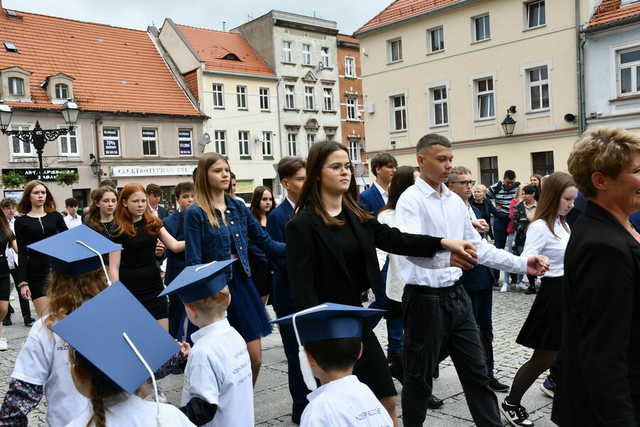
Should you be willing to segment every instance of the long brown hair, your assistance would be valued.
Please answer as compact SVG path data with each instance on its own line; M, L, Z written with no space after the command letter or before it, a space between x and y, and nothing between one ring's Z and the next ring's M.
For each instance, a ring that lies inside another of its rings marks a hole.
M22 197L17 207L17 211L22 214L27 214L31 211L32 207L30 197L32 191L37 185L41 185L45 188L46 196L45 202L43 207L45 212L48 213L56 211L56 205L53 197L50 191L46 185L42 181L36 180L32 180L25 185L23 192Z
M9 242L15 238L14 234L11 229L8 221L2 209L0 209L0 231L5 237L7 241L8 242Z
M272 205L270 211L264 215L268 215L274 208L273 192L270 187L266 186L259 186L254 189L251 201L250 210L254 217L259 221L260 221L262 214L260 208L261 200L263 197L265 191L269 191L271 195L272 201Z
M99 207L97 205L101 200L104 194L111 192L115 195L117 200L117 193L115 189L109 186L104 185L96 189L91 192L91 196L92 202L89 208L88 213L86 217L86 225L90 227L95 230L101 230L100 219L101 219Z
M306 207L313 208L315 213L321 217L326 225L342 226L344 222L336 219L327 212L323 204L320 190L321 180L321 175L324 164L329 155L341 149L348 154L347 148L343 145L334 141L322 141L314 144L310 147L307 160L307 176L301 191L300 197L296 209L296 215L300 213ZM355 214L359 221L364 222L372 218L356 201L358 196L354 173L352 173L349 188L342 196L342 205Z
M414 167L408 166L400 166L394 174L388 190L388 201L381 210L382 211L391 209L395 210L398 201L402 193L409 187L415 183Z
M48 315L45 324L49 327L58 321L62 319L82 305L85 301L95 296L107 287L106 277L102 269L98 269L81 275L68 275L52 270L49 274L48 280L47 295L49 299L48 306Z
M569 228L565 221L565 217L558 215L559 204L563 193L568 188L576 185L571 175L565 172L555 172L547 177L544 182L534 217L534 221L540 219L544 220L551 233L557 238L559 238L554 231L554 222L559 218L564 229L569 233Z
M227 160L221 155L213 152L204 154L200 157L196 170L195 179L195 202L204 210L211 225L218 228L220 226L216 217L213 200L209 186L208 177L208 171L211 166L219 160L224 160L229 165Z
M124 186L120 193L117 204L114 216L117 225L116 236L124 234L133 238L136 234L136 229L134 224L132 215L124 204L133 193L140 192L147 194L144 188L141 184L131 183ZM147 207L143 215L143 219L145 222L147 233L154 236L158 235L162 225L162 221L151 212L148 202Z

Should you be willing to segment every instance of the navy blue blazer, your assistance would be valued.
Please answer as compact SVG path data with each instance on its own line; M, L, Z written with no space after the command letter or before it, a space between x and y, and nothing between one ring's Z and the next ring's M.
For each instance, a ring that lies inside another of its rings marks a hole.
M369 188L360 193L359 198L359 203L364 209L372 214L376 217L382 208L384 207L385 203L380 192L376 186L373 183Z
M469 292L484 290L492 287L495 280L495 278L491 268L479 264L472 269L463 271L462 282L465 289ZM477 218L481 218L481 211L476 206L472 205L471 206Z
M278 317L281 317L295 312L295 307L292 294L290 290L288 275L288 265L286 257L271 258L274 271L272 282L272 303ZM293 208L286 198L267 216L267 231L273 241L280 242L285 242L285 234L286 226L293 214Z

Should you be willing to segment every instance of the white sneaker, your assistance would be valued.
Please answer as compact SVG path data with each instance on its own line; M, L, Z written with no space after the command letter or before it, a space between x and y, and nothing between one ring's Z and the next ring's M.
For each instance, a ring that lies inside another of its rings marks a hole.
M521 281L517 284L517 288L523 290L527 290L529 287L529 285L523 281Z
M8 350L8 346L7 339L5 338L0 338L0 351L4 351Z
M500 287L500 292L502 292L503 293L508 291L508 284L504 283L503 284L501 288Z

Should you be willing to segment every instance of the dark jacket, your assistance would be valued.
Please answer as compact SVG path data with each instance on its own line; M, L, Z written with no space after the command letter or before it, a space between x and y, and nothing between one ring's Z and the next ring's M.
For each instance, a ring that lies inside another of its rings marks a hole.
M494 205L489 198L485 197L481 203L477 203L473 197L469 201L471 206L476 212L477 219L483 219L489 224L489 228L488 235L493 239L493 234L491 224L491 217L498 215L498 211Z
M515 230L514 246L511 252L517 255L521 254L525 244L526 238L526 233L530 224L529 220L527 216L526 209L524 202L520 202L516 205L514 214L512 220Z
M185 252L175 253L169 250L166 250L167 264L166 268L165 283L168 284L185 268ZM164 220L164 226L169 233L177 240L180 241L184 240L184 213L177 211Z
M423 257L432 257L441 247L441 238L408 234L380 223L374 218L362 224L353 213L345 208L344 211L347 224L342 226L351 226L358 240L362 254L361 258L364 268L360 271L366 271L366 277L352 277L353 270L347 266L344 257L334 243L332 236L332 227L325 225L321 217L310 209L305 210L294 217L287 225L286 232L288 267L288 275L297 310L313 306L325 302L332 302L357 306L361 305L360 294L365 290L379 286L380 272L375 249L377 247L389 253Z
M640 424L640 245L606 210L589 201L584 212L574 225L565 255L565 281L563 291L563 343L560 356L562 371L553 417L562 427L585 426L620 427L636 427Z
M473 292L491 288L496 280L492 269L480 264L469 270L463 270L462 281L464 288L469 292ZM479 209L472 205L471 206L477 218L480 219L480 213Z
M384 200L380 192L376 186L372 184L369 188L360 193L359 198L359 202L362 207L368 212L377 217L377 216L380 211L384 206Z
M293 298L290 291L286 257L272 258L272 264L274 272L272 282L272 294L271 298L274 309L279 318L295 312ZM293 214L293 208L288 200L284 199L281 204L271 212L267 218L267 231L273 240L279 242L285 242L285 234L286 226Z

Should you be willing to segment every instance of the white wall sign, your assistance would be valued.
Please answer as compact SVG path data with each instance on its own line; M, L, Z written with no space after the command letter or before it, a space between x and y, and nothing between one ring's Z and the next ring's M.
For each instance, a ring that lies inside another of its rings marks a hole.
M186 165L164 166L160 165L152 166L140 166L134 165L130 166L111 166L111 177L130 177L153 176L172 176L183 175L187 176L191 175L196 167L196 165Z

